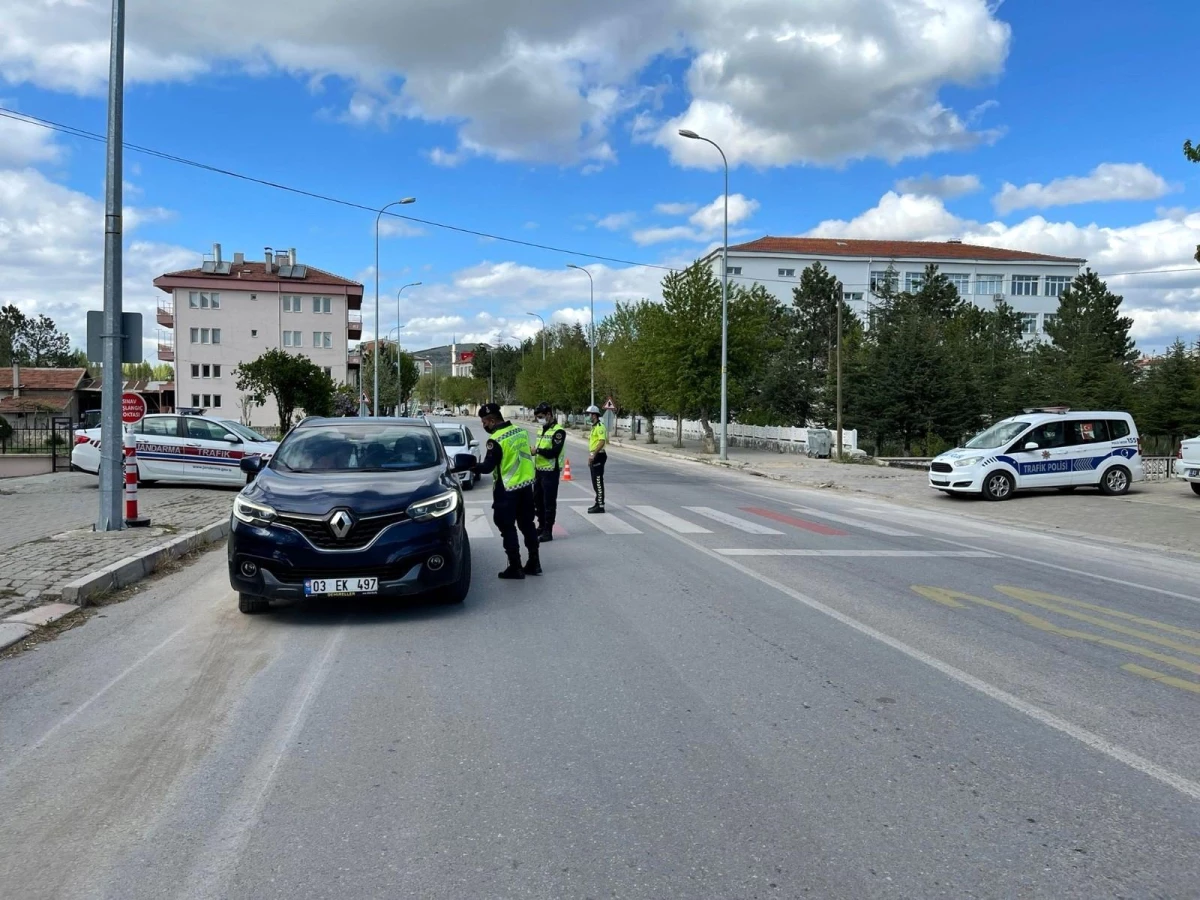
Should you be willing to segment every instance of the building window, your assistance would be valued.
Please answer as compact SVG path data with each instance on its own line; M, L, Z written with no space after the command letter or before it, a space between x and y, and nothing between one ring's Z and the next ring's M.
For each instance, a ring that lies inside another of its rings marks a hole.
M1048 333L1050 326L1057 322L1058 316L1057 314L1045 314L1043 317L1043 331Z
M191 364L191 374L192 378L200 378L200 368L198 364Z
M791 278L795 277L795 268L779 268L777 271L779 277Z
M257 338L258 336L258 330L256 329L251 329L250 333L252 338Z
M976 278L976 294L984 296L1002 294L1004 277L1003 275L992 275L978 275Z
M729 275L740 276L742 273L742 267L738 266L727 266L726 270L726 274Z
M202 395L203 402L201 405L206 408L213 406L211 400L211 395Z
M328 377L332 378L332 367L327 366L323 368L324 374Z
M947 273L947 277L950 282L956 289L960 297L964 297L969 294L970 282L970 273Z
M257 301L258 298L256 293L251 293L250 298L251 301Z
M213 328L212 331L212 344L221 344L221 328Z
M215 394L212 398L212 406L219 409L222 405L221 395Z
M1071 285L1071 278L1067 276L1046 276L1044 281L1045 291L1045 296L1049 297L1058 298Z
M201 398L199 394L192 395L192 407L199 407Z
M302 311L302 297L293 295L284 295L283 300L283 308L284 312L298 313Z
M200 329L193 326L190 330L190 342L194 344L199 343L199 337Z
M1024 313L1020 315L1021 325L1021 330L1023 335L1032 335L1037 333L1038 315L1035 313Z
M210 344L210 328L200 328L200 344Z
M302 347L302 332L298 331L284 331L283 335L284 341L284 347Z
M1012 294L1015 296L1038 296L1038 290L1039 276L1029 275L1014 275L1012 278Z
M871 271L869 285L871 293L880 294L889 289L895 291L898 286L898 274L890 270L885 271Z
M189 297L189 307L195 309L201 308L199 299L200 295L198 292L190 292Z
M331 297L313 297L313 312L320 314L331 314Z
M314 349L328 349L332 348L332 332L313 332L313 343L312 345Z
M864 298L863 292L843 292L843 300L847 302L862 302Z
M206 364L202 366L202 377L206 379L211 377L211 366Z
M221 365L212 365L212 378L221 378Z
M924 284L924 272L905 272L905 291L910 293L921 290Z

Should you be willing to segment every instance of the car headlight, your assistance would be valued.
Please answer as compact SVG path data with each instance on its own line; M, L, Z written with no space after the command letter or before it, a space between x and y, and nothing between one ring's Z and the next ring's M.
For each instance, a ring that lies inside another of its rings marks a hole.
M239 495L234 498L233 513L238 520L249 524L262 525L268 524L276 518L276 511L272 508L263 504L252 502Z
M409 518L415 521L426 521L445 516L457 509L459 495L457 491L451 491L436 496L432 498L415 503L409 506L406 511Z
M975 465L981 461L983 457L977 456L973 457L969 457L958 459L953 462L953 466L957 468L962 468Z

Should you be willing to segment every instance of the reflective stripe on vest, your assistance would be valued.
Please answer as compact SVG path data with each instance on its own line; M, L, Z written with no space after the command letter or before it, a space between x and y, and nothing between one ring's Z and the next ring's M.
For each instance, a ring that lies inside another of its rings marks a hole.
M545 457L539 453L534 459L535 467L541 471L550 471L556 468L562 469L565 458L565 441L557 458ZM553 439L556 433L565 430L561 425L555 423L550 428L539 435L537 445L537 450L551 449L553 445Z
M536 472L529 443L528 433L523 427L511 426L509 428L493 434L491 438L501 446L502 456L498 474L501 486L507 491L513 491L533 484Z

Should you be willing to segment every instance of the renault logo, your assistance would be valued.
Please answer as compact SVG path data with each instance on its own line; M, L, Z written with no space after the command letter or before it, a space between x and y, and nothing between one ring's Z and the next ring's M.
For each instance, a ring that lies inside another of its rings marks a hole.
M346 537L354 525L354 520L350 513L344 510L338 510L331 515L328 523L330 530L335 537L340 540Z

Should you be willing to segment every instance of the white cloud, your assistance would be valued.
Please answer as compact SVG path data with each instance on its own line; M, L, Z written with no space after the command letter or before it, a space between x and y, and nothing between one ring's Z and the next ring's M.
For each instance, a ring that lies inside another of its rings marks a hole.
M444 3L386 0L356 0L352 14L325 0L259 0L250 16L241 0L157 0L138 4L128 35L126 75L130 83L194 81L210 73L286 74L328 97L331 84L347 87L350 98L340 118L363 124L410 116L447 124L456 129L456 143L430 152L437 164L457 164L471 155L602 168L615 158L608 134L627 115L638 135L655 137L680 164L713 167L720 162L711 148L676 137L675 128L690 126L720 141L734 164L781 165L804 161L832 162L869 155L894 159L971 145L987 135L937 99L942 85L973 85L1001 74L1010 39L1009 27L996 18L994 0L758 0L737 4L724 0L664 0L657 4L620 0L598 4L572 0L531 0L516 5L477 0ZM107 75L110 6L100 0L18 0L7 5L0 40L0 80L100 97ZM639 74L664 55L688 59L686 112L666 123L653 119L663 91L638 84Z
M22 167L35 164L59 161L63 154L62 148L53 142L53 132L35 124L6 117L0 117L0 167ZM0 104L11 108L10 102L0 99Z
M379 230L381 237L418 237L426 234L425 230L418 225L399 218L384 215L380 221Z
M667 202L657 204L654 208L657 213L670 216L682 216L691 214L698 208L697 204L688 202Z
M877 206L848 221L826 220L807 233L811 236L880 239L939 240L961 239L964 243L1031 251L1087 260L1086 265L1106 278L1112 291L1125 296L1125 310L1135 321L1134 335L1146 350L1165 346L1177 336L1194 341L1200 334L1200 265L1193 260L1200 241L1200 212L1171 211L1172 215L1122 227L1050 221L1038 214L1011 226L999 221L982 223L953 216L937 198L887 193Z
M695 210L689 217L689 225L680 225L665 227L655 227L638 230L633 235L634 241L643 246L670 241L704 242L720 235L723 227L725 211L725 200L723 194L710 203ZM741 194L731 194L728 201L728 220L731 227L750 218L761 206L757 200L750 199Z
M434 147L428 154L430 161L435 165L442 167L451 168L459 166L465 159L465 155L461 152L455 152L447 151L442 148Z
M896 190L902 194L913 194L945 198L950 198L965 195L980 190L982 185L978 176L972 174L964 175L949 175L936 177L927 174L917 177L902 179L896 182Z
M1143 164L1125 164L1105 163L1098 166L1085 176L1056 179L1046 184L1032 183L1019 187L1007 182L992 200L996 210L1003 215L1024 208L1046 208L1092 202L1158 199L1171 191L1171 186L1161 177Z
M633 212L621 212L607 215L603 217L596 222L596 227L611 231L620 231L630 226L637 219L637 213Z

